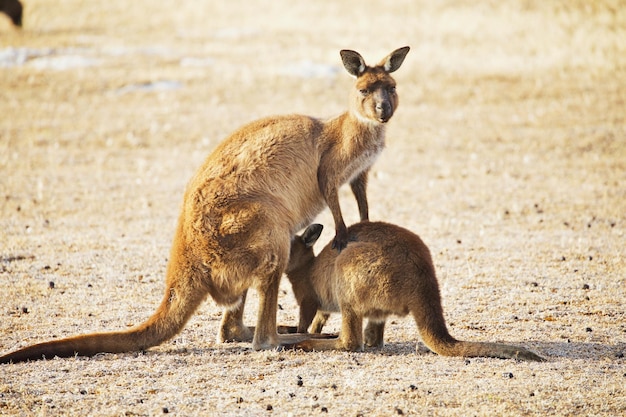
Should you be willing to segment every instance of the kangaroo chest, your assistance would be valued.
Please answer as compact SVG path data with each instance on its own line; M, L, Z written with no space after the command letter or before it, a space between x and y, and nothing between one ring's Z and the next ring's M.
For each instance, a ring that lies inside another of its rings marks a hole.
M384 139L381 134L381 137L375 139L351 155L351 157L347 159L342 178L340 178L340 183L350 182L357 176L371 167L382 152L384 147Z

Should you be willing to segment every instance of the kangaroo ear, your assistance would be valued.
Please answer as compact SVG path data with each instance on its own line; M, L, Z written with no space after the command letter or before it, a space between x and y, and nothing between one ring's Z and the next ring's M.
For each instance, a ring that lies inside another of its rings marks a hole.
M302 235L301 239L307 248L312 247L319 238L321 234L323 229L323 225L319 224L313 224L306 228L306 229Z
M391 73L399 69L410 49L410 46L405 46L394 51L385 58L378 64L383 67L387 73Z
M344 66L349 73L354 76L357 77L365 71L366 65L364 60L358 52L350 50L341 50L340 53Z

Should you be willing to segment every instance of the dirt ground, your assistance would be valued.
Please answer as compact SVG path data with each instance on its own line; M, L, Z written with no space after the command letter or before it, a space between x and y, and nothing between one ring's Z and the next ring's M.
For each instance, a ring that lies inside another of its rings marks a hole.
M338 50L350 47L374 63L396 47L413 47L397 74L400 107L387 128L387 148L373 169L369 186L370 218L396 223L417 232L431 248L440 281L446 317L452 334L461 339L506 342L527 346L549 359L544 363L521 363L510 360L449 358L415 350L418 335L412 318L395 318L387 325L385 348L358 353L306 353L298 351L253 351L248 343L222 345L215 342L222 311L209 299L177 338L147 352L0 365L0 415L171 415L504 416L626 415L626 119L626 4L622 1L391 1L312 2L307 0L200 2L25 0L24 28L19 31L0 15L0 353L52 338L94 331L124 328L145 320L160 302L167 259L185 184L214 146L241 124L266 115L297 112L326 118L344 111L351 79L341 66ZM282 282L278 321L295 325L298 311L289 286ZM340 195L347 222L357 221L357 208L347 186ZM249 295L245 322L255 323L255 293ZM322 242L331 239L332 219L326 210L318 219L327 226ZM338 331L339 316L335 314L326 330Z

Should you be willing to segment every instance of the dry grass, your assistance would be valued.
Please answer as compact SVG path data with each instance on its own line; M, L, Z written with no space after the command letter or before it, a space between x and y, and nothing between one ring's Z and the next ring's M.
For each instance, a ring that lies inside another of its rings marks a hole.
M165 265L184 185L216 143L241 124L264 115L291 112L330 116L343 110L349 78L340 67L338 49L358 49L370 62L407 43L413 49L397 75L402 105L388 128L388 148L375 167L370 186L371 218L394 222L418 232L431 247L441 282L446 313L453 334L460 338L525 344L550 358L547 363L532 364L486 359L447 358L415 352L416 328L410 319L394 319L388 328L384 350L362 353L253 352L248 344L214 344L221 311L208 300L177 339L144 353L0 366L0 415L161 415L166 410L175 415L463 415L620 415L626 413L626 318L623 307L626 294L626 8L622 1L431 2L399 1L385 7L378 2L256 2L151 2L143 0L99 2L26 0L25 28L19 33L0 17L0 352L38 341L89 331L121 328L144 320L160 302ZM288 286L282 285L280 323L295 323L297 310ZM348 221L357 219L356 207L346 189L341 197ZM253 323L256 309L252 296L246 320ZM331 217L325 211L319 221L331 226ZM334 317L329 330L337 329L339 317Z

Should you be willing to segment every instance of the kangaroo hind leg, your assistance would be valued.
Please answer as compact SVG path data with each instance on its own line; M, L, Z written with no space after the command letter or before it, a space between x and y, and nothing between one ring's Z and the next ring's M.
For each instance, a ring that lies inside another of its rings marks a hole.
M242 295L240 303L231 308L226 308L224 311L217 339L218 343L233 342L252 342L254 330L244 325L243 316L247 293L247 289Z
M253 345L253 349L257 350L270 349L280 346L290 346L308 338L307 334L278 334L277 317L278 293L283 268L279 268L258 286L259 298L259 309L257 319L257 324L254 328Z
M308 335L312 338L289 346L306 351L327 351L336 350L359 351L363 351L363 342L362 325L363 317L349 308L342 308L342 326L339 338L330 338L329 335L321 335L321 338L318 338L314 335Z
M315 316L313 319L311 326L311 333L321 333L321 332L323 328L326 324L330 316L330 314L328 313L324 313L320 311L317 311Z
M370 318L366 327L364 330L364 339L365 345L369 347L382 348L384 345L384 337L385 321L377 321Z

